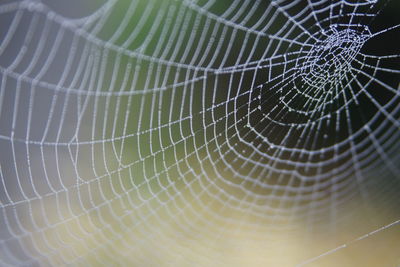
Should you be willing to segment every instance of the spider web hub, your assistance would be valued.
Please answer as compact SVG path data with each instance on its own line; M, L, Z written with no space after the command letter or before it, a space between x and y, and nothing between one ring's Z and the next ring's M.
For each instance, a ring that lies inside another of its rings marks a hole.
M364 30L348 28L340 29L332 25L329 30L325 31L320 34L323 38L314 44L303 61L297 61L299 74L303 83L303 90L307 90L311 87L318 91L323 89L327 93L331 93L334 88L340 83L350 69L352 62L357 55L364 44L369 38L371 34L367 27L364 27Z

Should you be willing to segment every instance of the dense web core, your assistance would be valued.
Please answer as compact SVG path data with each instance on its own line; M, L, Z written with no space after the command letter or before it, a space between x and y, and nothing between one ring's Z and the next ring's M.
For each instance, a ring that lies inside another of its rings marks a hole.
M349 221L361 226L366 217L352 213L376 204L380 209L398 205L398 191L400 187L400 51L398 46L400 22L391 16L386 22L384 12L390 12L389 1L353 0L204 0L14 1L2 0L0 7L0 265L20 266L73 264L94 265L133 264L138 266L185 265L195 262L217 267L238 255L227 253L221 241L230 237L229 248L262 247L252 255L264 263L263 253L271 248L287 249L282 240L298 235L307 241L317 234L339 238L323 248L298 256L293 264L308 264L336 246L367 238L363 234L398 226L399 213L387 222L376 220L352 236L339 239ZM372 222L379 215L367 215Z

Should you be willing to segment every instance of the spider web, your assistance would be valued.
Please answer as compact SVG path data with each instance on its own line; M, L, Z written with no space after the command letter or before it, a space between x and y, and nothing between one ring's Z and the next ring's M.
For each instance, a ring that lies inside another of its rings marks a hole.
M399 20L384 24L383 12L391 9L387 1L345 0L271 1L162 0L118 1L44 1L1 1L0 6L0 121L0 265L90 265L135 264L139 265L238 264L237 260L250 257L254 265L274 260L284 260L294 236L303 242L317 236L332 240L291 259L290 264L308 263L345 247L329 250L340 244L351 244L383 230L397 226L399 214L393 211L398 204L400 149L400 104L399 100L400 52L394 41L399 35ZM352 235L332 237L350 229ZM381 220L383 209L391 214ZM250 255L242 255L243 247Z

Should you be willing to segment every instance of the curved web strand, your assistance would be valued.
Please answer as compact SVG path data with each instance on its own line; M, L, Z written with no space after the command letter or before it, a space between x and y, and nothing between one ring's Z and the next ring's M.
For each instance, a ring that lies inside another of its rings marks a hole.
M400 52L393 42L399 35L400 21L390 12L399 7L395 1L341 0L218 1L214 0L126 0L56 2L45 0L3 0L0 4L0 242L0 266L45 265L91 265L186 266L196 262L200 266L309 266L328 263L350 264L343 251L357 256L357 248L364 256L356 264L375 263L367 256L368 245L383 236L383 257L377 264L395 265L399 222L400 134Z

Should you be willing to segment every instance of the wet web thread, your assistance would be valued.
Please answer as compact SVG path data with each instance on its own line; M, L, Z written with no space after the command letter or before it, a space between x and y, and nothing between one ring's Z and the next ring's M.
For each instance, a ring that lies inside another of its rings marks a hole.
M307 222L311 230L327 219L332 227L342 218L341 213L351 199L358 197L368 203L377 194L395 197L399 187L400 145L400 53L389 49L375 50L370 44L386 35L398 37L400 24L378 27L374 26L388 2L359 0L223 1L211 0L125 1L111 0L89 5L87 13L75 17L50 1L1 1L0 7L0 145L0 265L63 264L124 264L132 255L137 263L146 263L146 255L154 255L154 262L166 264L156 252L177 253L166 244L185 236L192 240L223 239L224 234L246 232L250 239L292 228L298 220ZM212 233L206 233L201 229L213 229Z

